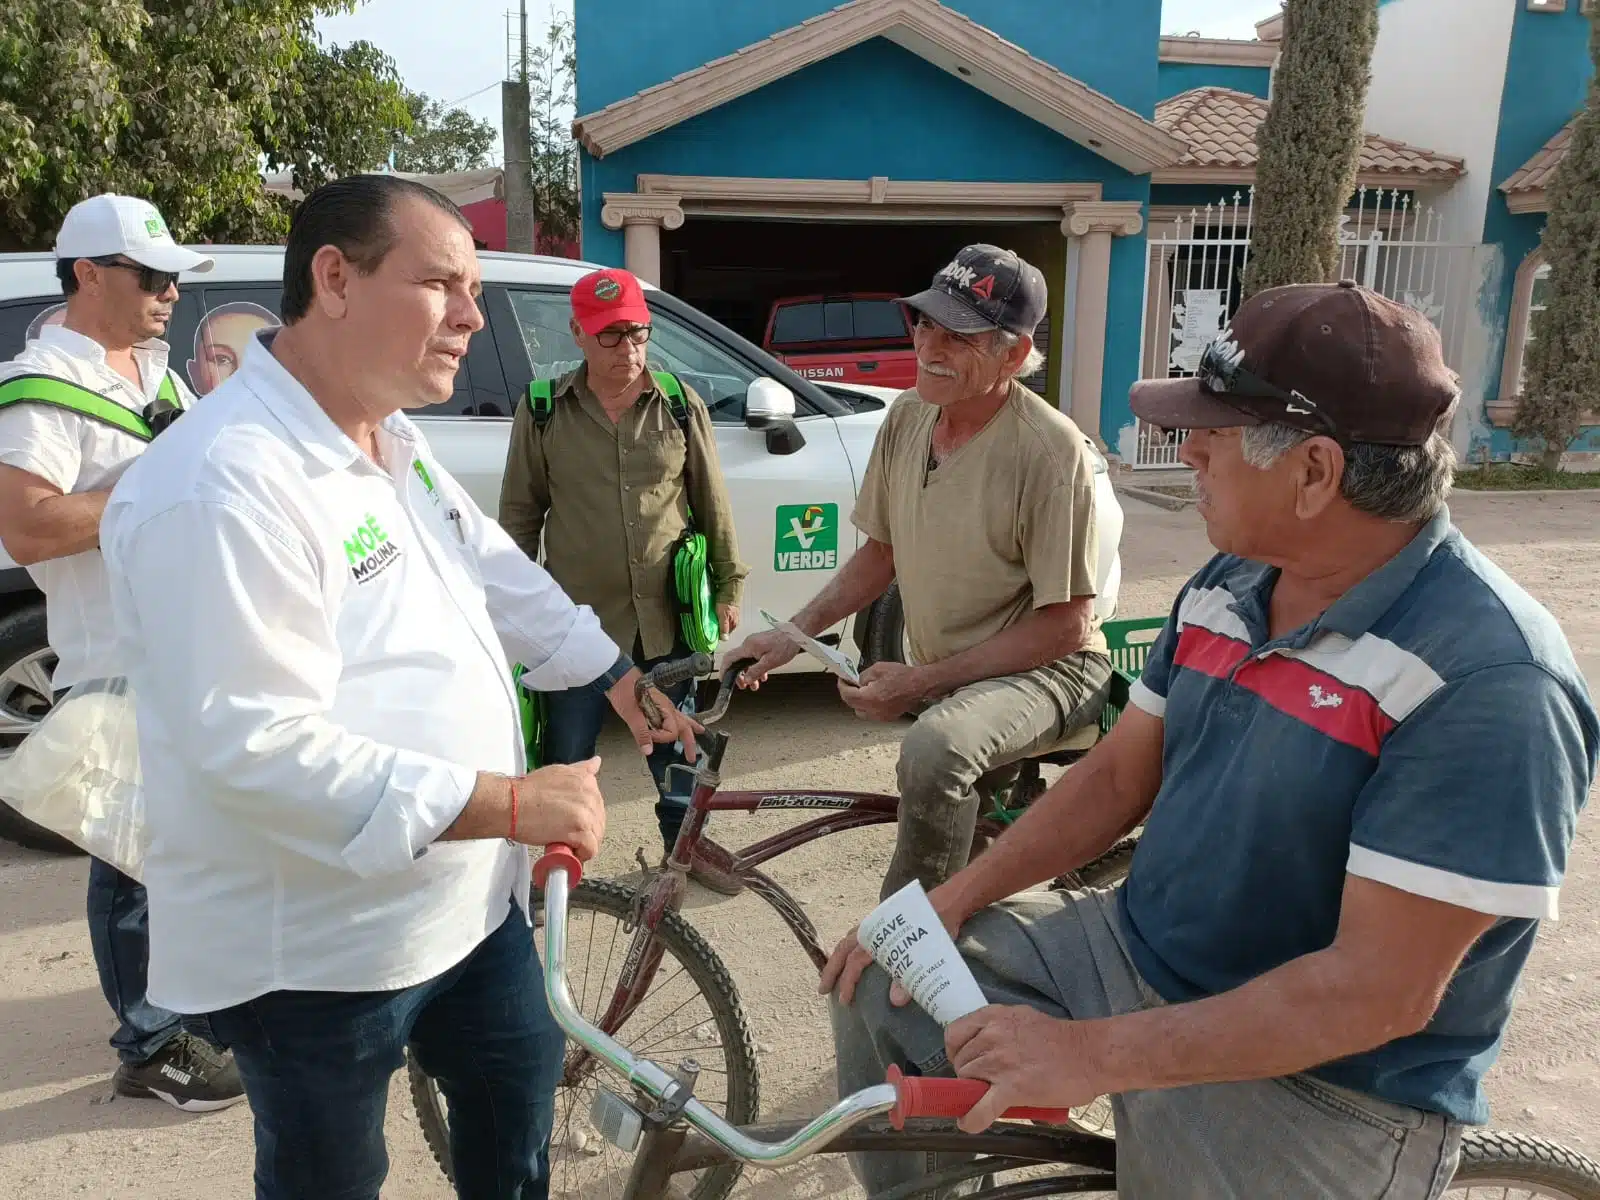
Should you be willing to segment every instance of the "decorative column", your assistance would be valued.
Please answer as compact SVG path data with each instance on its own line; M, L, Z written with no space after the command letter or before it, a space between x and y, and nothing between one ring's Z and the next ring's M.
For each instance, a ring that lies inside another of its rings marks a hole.
M681 228L685 220L680 197L675 195L644 193L605 193L601 221L605 228L625 231L625 268L646 282L660 287L662 276L660 234L662 229L675 230Z
M1083 201L1064 206L1065 216L1061 224L1062 234L1079 240L1077 284L1074 300L1074 345L1070 415L1083 432L1099 441L1105 340L1108 318L1112 237L1137 235L1143 228L1142 203L1135 201Z

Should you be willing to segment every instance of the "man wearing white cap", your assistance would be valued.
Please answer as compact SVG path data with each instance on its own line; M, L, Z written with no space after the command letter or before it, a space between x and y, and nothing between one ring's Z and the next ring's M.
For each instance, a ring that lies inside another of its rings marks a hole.
M157 208L137 198L104 193L81 202L68 212L56 241L57 272L67 302L64 322L43 327L14 360L0 364L0 542L46 594L49 641L59 659L52 681L58 693L81 682L123 674L117 653L109 587L99 546L99 524L111 487L157 433L194 399L168 365L167 331L182 271L210 271L213 260L176 244ZM111 1041L121 1060L114 1082L119 1095L159 1098L186 1112L208 1111L242 1100L243 1088L231 1060L182 1030L177 1015L150 1004L145 994L148 948L146 889L105 862L91 859L87 909L91 941L104 993L120 1024Z

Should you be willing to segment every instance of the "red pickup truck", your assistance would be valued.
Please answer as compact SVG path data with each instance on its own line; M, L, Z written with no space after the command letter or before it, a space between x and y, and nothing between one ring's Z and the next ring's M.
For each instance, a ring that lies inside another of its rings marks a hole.
M762 346L801 376L821 382L853 383L905 389L915 385L917 368L909 315L891 293L848 293L837 295L782 298L773 303Z

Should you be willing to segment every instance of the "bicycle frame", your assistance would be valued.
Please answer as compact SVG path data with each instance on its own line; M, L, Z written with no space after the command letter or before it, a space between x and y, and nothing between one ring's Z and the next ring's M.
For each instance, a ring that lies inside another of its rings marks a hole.
M566 848L550 847L536 870L546 906L545 991L552 1014L566 1035L621 1076L650 1107L629 1105L644 1130L623 1200L659 1200L671 1194L672 1175L734 1161L772 1167L788 1165L818 1153L921 1150L986 1156L975 1165L953 1169L952 1179L1045 1162L1091 1168L1100 1173L1049 1181L1030 1181L993 1192L993 1200L1023 1200L1048 1182L1053 1192L1102 1191L1114 1186L1115 1144L1111 1140L1072 1130L1001 1126L983 1135L966 1135L944 1129L901 1131L908 1101L898 1082L871 1086L843 1099L809 1122L734 1127L692 1097L696 1067L686 1062L675 1075L655 1062L639 1058L586 1019L573 1002L565 973L569 883L582 869ZM860 1128L877 1117L896 1121L896 1131Z

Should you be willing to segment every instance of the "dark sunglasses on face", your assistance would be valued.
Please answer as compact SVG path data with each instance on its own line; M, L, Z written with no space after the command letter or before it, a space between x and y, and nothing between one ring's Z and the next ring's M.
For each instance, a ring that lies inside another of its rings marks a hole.
M117 258L93 258L89 260L99 266L117 268L138 273L138 285L141 291L151 295L161 295L178 282L180 273L160 270Z
M625 337L634 346L644 345L650 340L652 327L643 325L620 328L608 328L597 334L596 339L603 348L617 348Z
M1197 371L1197 377L1204 390L1240 403L1236 406L1254 415L1300 428L1323 433L1338 440L1341 435L1333 419L1299 391L1285 390L1249 372L1243 365L1243 353L1227 331L1211 342L1203 353Z

